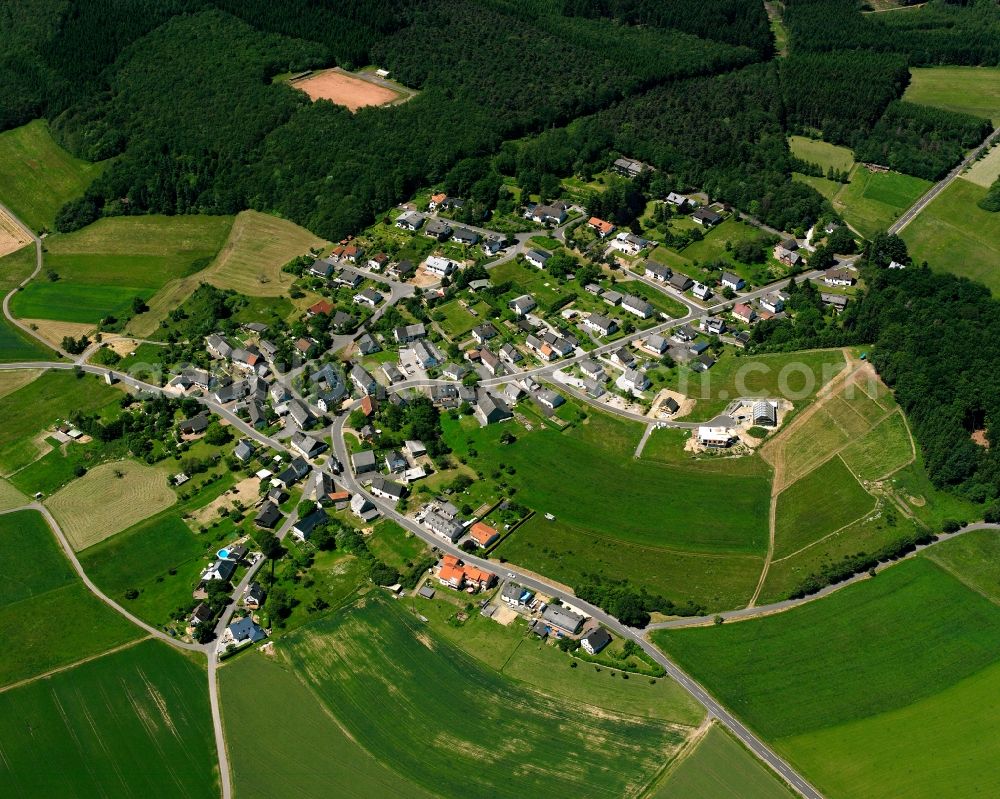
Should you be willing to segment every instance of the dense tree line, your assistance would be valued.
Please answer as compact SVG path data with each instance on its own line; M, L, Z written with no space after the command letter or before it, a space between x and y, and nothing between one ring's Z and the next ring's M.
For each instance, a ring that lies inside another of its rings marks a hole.
M855 154L858 160L883 164L902 172L931 180L938 180L963 158L966 151L983 142L992 129L990 121L978 117L900 101L896 101L890 105L869 136L855 145Z

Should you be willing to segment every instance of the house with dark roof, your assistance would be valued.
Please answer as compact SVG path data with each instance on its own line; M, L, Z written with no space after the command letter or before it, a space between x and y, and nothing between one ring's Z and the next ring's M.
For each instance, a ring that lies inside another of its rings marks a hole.
M602 650L612 642L612 637L604 627L598 627L583 637L580 642L583 649L590 655L595 655Z
M254 519L254 523L259 527L266 529L273 529L282 517L280 510L277 505L270 501L265 501L261 506Z
M712 227L722 222L724 217L708 208L704 207L698 209L691 215L691 219L696 223L705 227Z
M388 479L380 474L376 474L373 478L369 487L372 494L379 497L386 499L392 502L397 502L405 497L407 493L407 488L403 485Z
M377 462L375 454L372 450L362 450L351 455L352 463L355 473L361 474L377 470Z
M482 426L507 421L514 415L504 401L492 396L484 390L478 393L474 413Z
M291 530L293 536L302 541L307 541L310 537L315 528L325 523L328 519L326 511L320 508L314 511L303 518L298 520L293 526Z
M249 617L245 617L229 625L220 643L223 646L234 644L238 647L246 646L264 639L267 637L263 629Z
M574 635L579 631L585 621L584 617L558 605L550 604L546 609L542 615L543 620L549 625L563 632Z

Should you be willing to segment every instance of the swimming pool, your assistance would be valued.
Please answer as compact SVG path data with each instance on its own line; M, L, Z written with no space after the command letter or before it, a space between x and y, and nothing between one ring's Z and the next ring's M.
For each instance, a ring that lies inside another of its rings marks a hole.
M228 549L224 548L218 550L217 555L219 559L227 559L230 553Z

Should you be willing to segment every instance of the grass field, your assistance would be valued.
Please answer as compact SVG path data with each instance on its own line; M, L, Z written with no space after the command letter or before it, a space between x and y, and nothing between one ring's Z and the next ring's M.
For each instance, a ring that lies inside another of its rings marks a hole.
M0 780L8 796L83 796L122 797L171 795L207 799L218 795L215 754L204 669L163 643L148 641L78 666L72 670L0 694L0 738L3 756L0 760Z
M16 391L28 384L42 374L42 370L37 370L23 369L0 372L0 398Z
M696 400L695 408L685 421L708 421L723 412L732 400L742 396L751 396L790 399L796 406L812 398L820 388L831 380L846 364L841 350L816 350L789 353L754 355L745 358L730 351L725 352L708 372L698 373L681 365L668 381L669 386Z
M368 547L379 560L396 568L404 568L407 564L417 560L429 552L427 545L422 539L407 531L398 524L390 520L383 520L375 525L373 533L367 539Z
M1000 124L1000 69L986 67L938 66L929 68L911 68L911 81L903 97L905 101L931 106L990 119L995 126Z
M4 642L4 657L0 659L0 686L35 676L47 670L76 661L138 637L141 631L95 598L76 578L48 526L36 511L23 511L0 516L0 554L4 568L4 584L0 591L0 636Z
M1000 147L992 146L985 155L973 163L971 167L962 174L963 178L977 185L988 188L1000 177Z
M824 172L831 168L840 171L846 171L851 169L855 162L853 153L849 148L831 144L825 141L812 139L801 136L790 136L788 140L790 149L793 155L800 159L820 166Z
M1000 656L1000 614L992 602L969 589L926 558L915 558L882 571L879 575L791 611L751 621L682 631L657 631L652 638L675 657L721 699L767 738L779 738L831 727L896 709L934 695L996 662ZM913 751L918 763L924 753Z
M841 454L848 468L862 480L877 480L896 471L904 466L913 459L915 452L903 413L899 411L891 415L870 431L862 438L851 443Z
M787 488L778 496L775 530L775 556L780 557L788 555L872 512L875 507L875 501L856 480L839 456L835 456Z
M925 193L932 185L929 181L895 172L885 173L873 173L859 165L853 170L850 181L835 197L834 206L842 215L846 222L867 237L887 228L908 208Z
M682 251L683 256L692 261L697 260L702 263L724 258L730 259L725 246L727 242L737 243L746 240L752 240L762 236L761 231L749 224L732 219L728 219L709 231L701 241L694 242Z
M510 682L431 633L426 626L380 594L370 594L351 609L321 619L285 638L280 653L358 743L384 763L390 763L419 786L447 796L482 795L513 797L567 794L596 797L637 796L683 739L684 734L665 722L592 709L562 698L556 699Z
M960 178L956 180L928 205L901 234L907 244L912 257L919 262L926 260L935 271L951 272L985 284L996 295L1000 290L1000 215L980 209L976 204L986 193L987 189Z
M57 358L54 352L30 337L7 321L6 317L0 316L0 362L13 362ZM35 266L35 248L31 246L17 251L0 259L0 296L5 295L31 274Z
M925 551L923 555L963 581L967 586L992 600L1000 605L1000 533L994 530L982 530L970 532Z
M174 504L178 500L161 470L130 460L122 460L97 466L53 495L46 503L74 548L82 550L105 539Z
M466 308L459 304L458 300L452 301L435 307L434 313L443 315L443 319L438 323L443 331L448 337L457 342L462 340L469 332L474 327L482 322L481 318L474 317Z
M0 510L6 510L22 506L29 501L27 498L6 480L0 479Z
M670 773L666 781L650 795L650 799L790 799L794 794L774 774L721 727L714 724L697 744L695 749Z
M47 372L19 390L0 398L0 473L9 474L27 465L39 457L47 447L37 441L37 437L57 421L67 417L74 410L92 413L119 399L121 393L95 377L87 376L79 379L70 372Z
M0 133L0 200L28 225L36 231L53 227L55 216L64 203L81 195L103 169L103 164L93 164L76 159L56 144L50 134L47 123L39 120L18 128Z
M427 792L387 765L380 762L359 745L289 668L257 652L229 661L219 672L220 698L233 772L235 794L242 799L270 799L274 797L292 795L306 799L326 799L335 785L336 796L346 799L367 799L374 796L397 796L415 799L432 799L436 794ZM274 757L262 758L259 732L268 729L268 750Z
M70 322L95 323L109 315L130 316L132 299L137 296L148 300L169 281L191 275L206 267L221 247L232 224L230 217L152 215L139 217L117 217L101 219L79 231L46 240L45 268L56 271L60 279L53 282L40 275L12 300L12 310L16 316L31 319L51 319Z
M832 201L842 188L844 184L822 177L818 177L797 172L793 172L792 179L796 181L813 187L828 200Z

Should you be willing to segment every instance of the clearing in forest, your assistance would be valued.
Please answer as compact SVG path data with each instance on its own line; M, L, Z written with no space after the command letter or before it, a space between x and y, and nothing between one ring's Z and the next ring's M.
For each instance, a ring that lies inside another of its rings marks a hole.
M387 105L401 99L401 94L385 85L381 85L361 77L346 72L337 68L333 68L312 74L292 83L294 87L305 92L313 101L323 99L345 107L353 112L363 107Z

